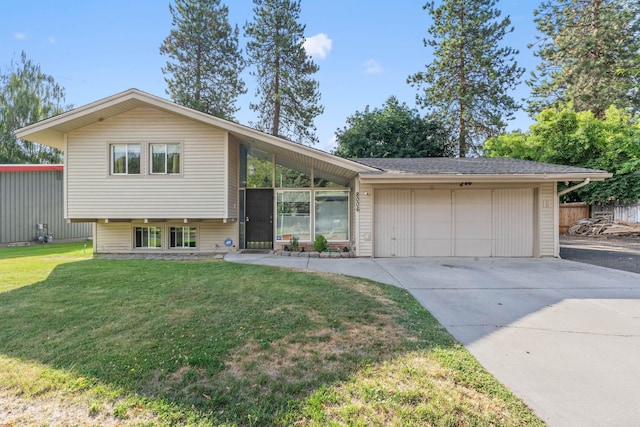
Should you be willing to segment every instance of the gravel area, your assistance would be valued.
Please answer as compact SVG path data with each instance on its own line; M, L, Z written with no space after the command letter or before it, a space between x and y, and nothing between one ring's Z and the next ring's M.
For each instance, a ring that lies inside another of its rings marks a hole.
M560 241L560 255L563 259L631 272L640 273L640 238L602 237L568 236L561 236Z

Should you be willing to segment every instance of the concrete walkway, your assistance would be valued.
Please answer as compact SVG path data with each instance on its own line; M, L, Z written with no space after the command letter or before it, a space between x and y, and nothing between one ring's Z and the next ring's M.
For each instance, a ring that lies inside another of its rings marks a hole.
M362 277L405 288L428 310L500 381L526 402L533 410L551 426L593 426L638 425L640 418L640 275L557 259L503 259L407 258L375 259L367 258L345 259L294 258L270 255L230 254L225 257L226 261L278 266L346 274Z

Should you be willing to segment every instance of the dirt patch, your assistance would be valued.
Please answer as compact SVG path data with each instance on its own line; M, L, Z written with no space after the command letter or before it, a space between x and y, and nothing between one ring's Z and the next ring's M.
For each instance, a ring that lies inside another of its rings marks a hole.
M108 427L138 425L142 423L154 421L154 417L138 408L126 408L126 415L120 407L121 402L112 402L88 403L72 397L60 394L47 397L40 396L36 399L30 399L16 395L6 390L0 390L0 427L10 427L44 425L55 425L59 426L72 425L84 426L89 425L98 425ZM119 418L113 414L119 411L123 414Z
M406 339L406 331L387 316L379 315L374 323L366 324L353 321L341 321L339 328L324 327L312 330L304 336L287 337L273 342L266 348L252 340L229 355L225 370L221 372L221 376L230 376L236 379L247 379L254 378L258 375L267 375L272 378L281 378L288 382L304 380L307 376L316 374L315 370L309 368L321 362L323 370L330 370L342 364L340 358L343 354L365 356L371 353L383 353Z

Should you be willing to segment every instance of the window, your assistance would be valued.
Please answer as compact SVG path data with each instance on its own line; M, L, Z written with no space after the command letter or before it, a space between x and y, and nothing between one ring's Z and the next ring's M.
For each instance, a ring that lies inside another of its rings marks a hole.
M302 188L311 186L310 169L298 164L295 170L283 164L283 159L277 159L275 174L275 186L281 188ZM302 169L307 169L307 171L303 171Z
M196 248L196 227L190 227L186 226L184 227L170 227L170 248Z
M277 232L276 240L290 240L292 236L296 236L302 241L311 241L310 191L277 191Z
M315 191L315 235L322 235L329 241L345 241L349 240L349 195L348 191Z
M175 144L151 144L151 174L180 174L180 144Z
M161 227L151 227L135 227L135 248L162 248Z
M111 174L114 175L140 174L140 144L113 144L110 146L111 156Z

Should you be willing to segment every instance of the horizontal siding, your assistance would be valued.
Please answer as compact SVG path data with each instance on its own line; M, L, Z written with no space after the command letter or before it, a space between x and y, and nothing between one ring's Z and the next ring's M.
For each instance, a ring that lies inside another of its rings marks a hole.
M228 170L228 193L227 197L228 211L227 218L236 218L238 217L239 177L239 144L230 140L228 143L228 160L227 164Z
M48 224L48 232L54 235L54 240L79 239L91 237L92 233L91 223L67 223L64 217L63 171L30 171L28 172L12 172L0 173L0 244L34 241L38 236L38 231L35 224Z
M225 165L226 132L150 108L139 108L129 112L77 130L68 134L66 155L68 216L74 218L224 218L227 203L225 186L227 169ZM182 176L148 175L147 142L170 142L182 142ZM137 176L111 176L109 172L109 142L142 142L141 174Z
M223 244L227 238L231 238L237 249L238 223L225 223L221 222L201 222L185 224L181 222L146 223L141 222L123 223L107 223L101 222L96 225L96 234L94 250L98 253L164 253L197 252L209 253L220 252L227 252L227 247ZM133 238L136 226L156 226L162 228L163 249L134 249ZM169 229L173 227L192 226L197 228L197 247L183 250L179 249L169 249Z
M358 230L359 236L359 246L357 249L358 256L373 256L373 187L370 185L360 185L359 192L356 203L359 207L359 223L360 229Z
M541 184L539 191L539 202L538 200L539 211L540 257L559 257L558 236L558 228L556 211L558 207L556 192L555 190L556 186L555 182Z

